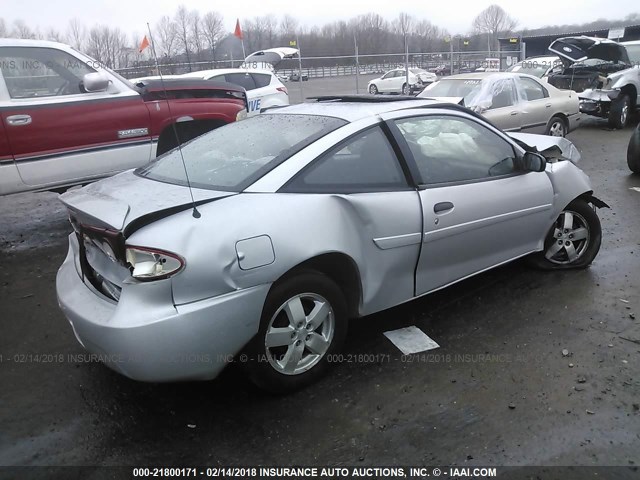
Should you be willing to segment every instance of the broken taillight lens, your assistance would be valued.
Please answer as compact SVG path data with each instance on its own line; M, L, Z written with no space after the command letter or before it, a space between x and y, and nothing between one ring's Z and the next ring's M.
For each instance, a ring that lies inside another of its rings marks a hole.
M126 246L126 260L131 272L132 276L138 280L145 281L157 280L167 278L181 271L185 265L185 260L179 255L161 250L144 247L134 246Z

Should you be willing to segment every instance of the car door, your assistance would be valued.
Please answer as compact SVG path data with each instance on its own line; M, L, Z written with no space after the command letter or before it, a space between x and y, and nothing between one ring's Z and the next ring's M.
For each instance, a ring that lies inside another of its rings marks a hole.
M484 94L488 95L490 103L487 110L482 113L496 126L502 130L507 131L520 131L522 122L522 111L518 99L513 79L509 78L499 78L492 81L488 88L483 86Z
M28 186L40 186L76 183L82 179L88 179L145 164L149 161L152 149L149 131L149 113L139 94L119 81L112 80L104 92L87 93L82 84L84 75L98 71L90 62L61 49L48 47L2 46L0 50L0 70L6 89L5 97L0 98L0 115L5 126L9 144L22 180Z
M540 82L528 77L520 76L515 79L519 96L522 100L521 109L521 131L525 133L545 134L547 124L554 112L558 110L553 108L553 99L549 97L548 91Z
M330 222L326 232L339 231L340 243L345 242L349 245L348 252L356 262L361 277L362 289L363 314L372 313L411 299L414 295L414 272L419 253L422 221L420 201L414 188L410 187L400 163L387 137L378 124L356 133L323 154L300 172L280 192L287 193L323 195L326 202L325 212L333 212L336 204L340 206L336 217L309 221Z
M379 91L382 93L387 93L393 90L393 83L397 72L394 69L393 71L387 72L381 79L379 83Z
M519 152L503 134L466 115L420 113L408 118L394 118L392 127L398 137L406 142L406 150L414 163L423 213L424 228L422 248L416 272L416 294L420 295L442 287L479 272L539 249L539 244L549 226L552 209L553 191L550 180L544 172L524 172L520 170Z

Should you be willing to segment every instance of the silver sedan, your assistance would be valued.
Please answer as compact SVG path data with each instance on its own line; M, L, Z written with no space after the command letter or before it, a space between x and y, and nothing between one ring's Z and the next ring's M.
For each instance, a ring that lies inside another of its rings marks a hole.
M592 262L601 245L600 223L592 205L605 205L593 196L589 179L575 164L580 155L569 140L526 134L506 135L473 112L456 105L410 98L388 101L383 97L344 97L286 107L214 130L140 169L126 172L61 196L75 231L69 238L70 250L57 275L57 296L79 342L115 370L142 381L212 380L229 362L240 361L256 384L273 391L290 391L313 382L328 368L330 355L339 351L345 338L348 319L368 315L403 303L525 255L534 266L547 269L584 268Z
M568 90L560 90L534 76L520 73L476 73L449 76L429 86L418 95L418 97L446 100L464 105L483 115L499 128L505 131L544 134L563 137L579 126L581 115L579 111L579 99L575 92Z

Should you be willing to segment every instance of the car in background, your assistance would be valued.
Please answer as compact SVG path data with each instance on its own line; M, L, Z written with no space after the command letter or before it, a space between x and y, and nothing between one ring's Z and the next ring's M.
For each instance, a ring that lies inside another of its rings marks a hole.
M627 160L628 166L633 173L640 174L640 123L635 129L630 139L627 152Z
M307 74L302 73L301 75L299 70L296 70L291 73L288 78L289 81L297 82L300 81L307 81L310 79L309 78L308 74Z
M577 91L580 102L580 111L586 114L607 119L611 128L624 128L629 122L631 115L640 105L640 68L631 62L625 46L612 40L583 36L560 38L551 43L548 50L562 58L563 67L550 73L547 81L558 88Z
M521 73L531 75L544 80L546 79L548 75L554 68L562 66L562 62L558 56L538 56L534 57L531 57L517 63L507 68L506 72Z
M423 90L417 97L442 99L461 104L483 115L499 128L509 132L519 132L536 133L563 137L579 125L580 117L578 98L575 92L560 90L543 82L539 78L529 75L514 73L480 73L475 73L450 76L442 79Z
M289 105L289 99L288 90L272 70L257 70L241 68L235 68L233 69L216 69L192 72L181 75L182 78L198 78L207 80L228 82L242 87L246 90L248 103L248 116L257 115L263 109L272 107Z
M246 117L246 95L243 89L227 83L206 82L196 79L168 79L164 82L151 81L135 86L99 62L62 43L34 40L0 39L0 195L28 191L60 189L89 182L121 171L147 164L159 154L214 128Z
M400 67L387 72L379 78L371 80L368 84L367 90L371 95L389 93L408 95L424 89L426 85L437 81L437 75L420 68L409 68L409 81L407 85L406 71L404 67Z
M602 229L593 205L604 205L593 196L589 178L575 165L580 155L569 140L526 134L509 136L472 111L453 104L410 97L387 98L363 96L333 97L273 110L210 132L148 165L62 195L74 231L69 237L69 250L56 279L57 299L79 342L115 370L131 378L144 381L208 380L217 376L225 366L237 360L256 384L273 392L287 392L309 385L325 372L345 341L348 319L369 315L427 294L525 255L534 266L548 270L586 268L598 254Z

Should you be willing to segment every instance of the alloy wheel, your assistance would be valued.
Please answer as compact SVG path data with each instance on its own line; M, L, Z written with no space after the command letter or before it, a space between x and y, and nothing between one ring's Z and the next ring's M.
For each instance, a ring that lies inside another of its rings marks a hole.
M314 293L304 293L295 296L283 303L276 311L268 325L265 337L265 347L267 359L272 367L280 373L287 375L297 375L307 371L318 364L330 347L335 331L335 314L329 302L323 297Z
M589 225L583 216L573 211L566 210L560 214L556 223L552 240L545 252L545 258L552 263L565 265L573 263L579 260L588 248L590 239Z

